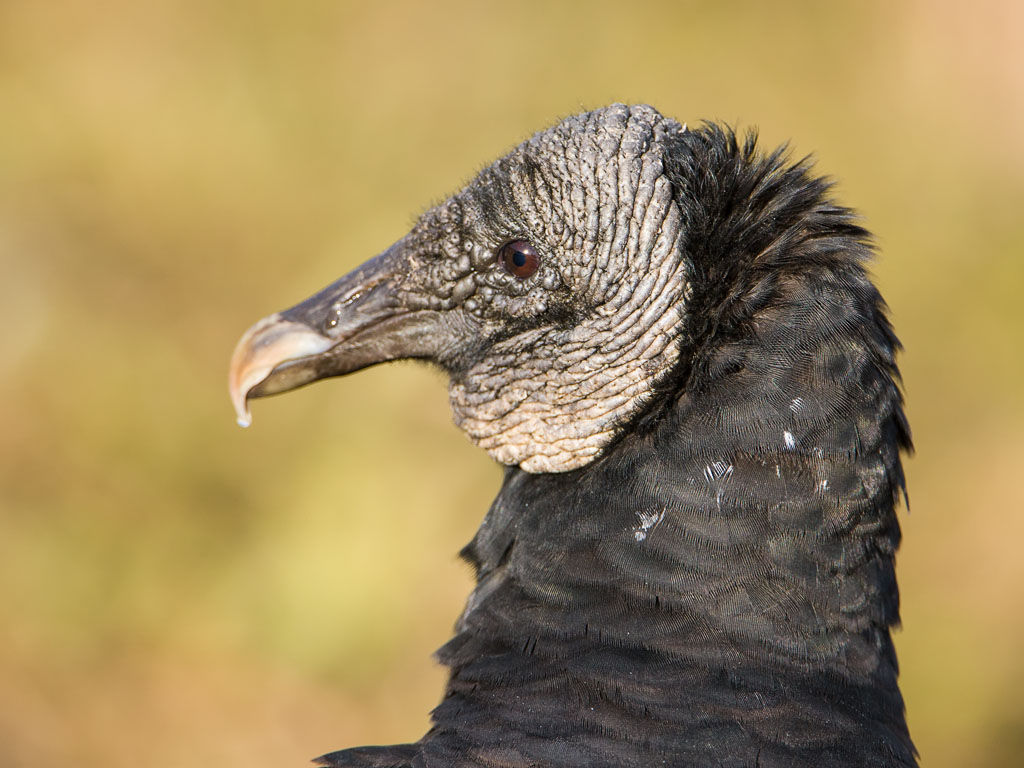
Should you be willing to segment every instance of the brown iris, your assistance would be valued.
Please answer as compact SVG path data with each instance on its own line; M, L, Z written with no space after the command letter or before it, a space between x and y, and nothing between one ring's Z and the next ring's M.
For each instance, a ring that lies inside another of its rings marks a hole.
M520 239L511 241L502 246L498 253L498 260L507 271L518 278L524 279L533 275L539 267L540 258L536 250L529 242Z

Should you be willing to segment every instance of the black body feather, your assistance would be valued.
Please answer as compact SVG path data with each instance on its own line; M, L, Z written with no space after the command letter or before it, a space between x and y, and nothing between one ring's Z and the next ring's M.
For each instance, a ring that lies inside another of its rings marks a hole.
M319 759L329 766L914 766L917 760L905 723L890 629L899 621L894 556L901 535L894 508L904 488L900 452L911 447L893 360L898 347L878 293L864 271L872 246L853 214L829 200L828 183L812 175L807 163L789 164L781 152L764 157L725 129L708 126L677 137L666 169L683 217L691 280L677 366L659 376L656 397L591 465L561 474L530 474L513 466L465 557L477 570L478 584L451 640L438 653L451 675L431 730L418 744L345 750Z

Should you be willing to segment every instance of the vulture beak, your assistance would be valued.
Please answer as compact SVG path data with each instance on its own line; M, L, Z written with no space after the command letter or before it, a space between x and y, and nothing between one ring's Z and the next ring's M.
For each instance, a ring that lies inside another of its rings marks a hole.
M246 427L251 424L248 399L285 392L327 377L344 375L378 363L401 358L432 358L439 347L443 322L440 311L409 308L401 287L408 270L408 261L394 246L291 309L265 317L246 331L235 348L229 371L229 389L239 425Z

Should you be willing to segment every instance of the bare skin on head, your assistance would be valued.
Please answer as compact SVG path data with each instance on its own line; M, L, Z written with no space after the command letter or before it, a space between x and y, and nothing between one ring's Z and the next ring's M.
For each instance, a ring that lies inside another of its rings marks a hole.
M665 139L684 130L649 107L618 106L569 119L533 137L485 170L461 192L423 216L410 233L382 255L298 306L260 321L239 342L231 368L231 394L241 423L248 422L248 400L398 357L426 359L444 367L450 375L450 398L456 423L497 461L533 472L561 472L587 465L609 443L617 427L645 405L661 372L671 369L679 355L675 338L686 288L686 265L680 254L681 216L664 169ZM523 240L537 252L536 270L520 277L497 257L504 245Z

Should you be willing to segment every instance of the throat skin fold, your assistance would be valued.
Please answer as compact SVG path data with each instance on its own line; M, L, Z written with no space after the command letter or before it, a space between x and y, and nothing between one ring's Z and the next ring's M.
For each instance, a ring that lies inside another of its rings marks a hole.
M682 317L687 283L687 261L682 257L683 215L667 170L666 148L671 136L680 136L680 126L647 108L623 109L597 120L592 143L570 137L558 144L559 164L501 162L493 172L517 199L517 208L538 229L549 231L548 252L580 250L580 260L562 265L558 281L575 285L577 323L570 325L544 325L495 344L486 356L452 377L449 392L455 423L496 461L534 473L566 472L588 465L614 438L621 425L643 411L655 394L660 373L673 370L680 351L675 336ZM571 189L572 216L557 216L551 189ZM538 136L513 152L511 158L546 153L544 142Z

